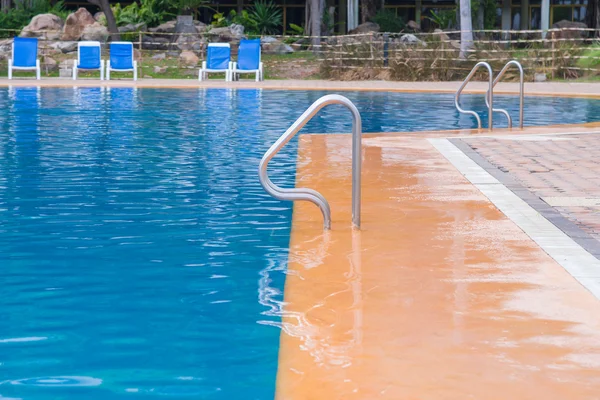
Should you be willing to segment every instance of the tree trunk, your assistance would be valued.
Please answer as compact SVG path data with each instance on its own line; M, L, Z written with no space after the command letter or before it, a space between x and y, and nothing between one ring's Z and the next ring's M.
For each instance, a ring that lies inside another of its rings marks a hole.
M379 9L382 4L382 0L362 0L360 5L361 9L361 23L365 23L372 20L375 16Z
M107 22L107 27L110 34L110 41L120 41L120 36L115 18L109 3L109 0L88 0L88 2L95 5L99 7L104 14Z
M312 37L313 51L317 53L320 49L321 39L321 25L322 21L321 8L321 0L310 0L310 34Z
M473 43L472 20L471 7L470 0L460 0L460 28L461 32L460 53L460 58L466 58L468 50L472 47Z
M593 37L599 37L600 33L597 29L600 29L600 0L589 0L587 7L586 22L589 28L597 30L597 31L591 33Z
M478 10L477 15L477 29L480 30L484 30L484 16L485 4L485 0L479 0Z
M0 5L0 11L7 14L11 7L11 0L1 0Z

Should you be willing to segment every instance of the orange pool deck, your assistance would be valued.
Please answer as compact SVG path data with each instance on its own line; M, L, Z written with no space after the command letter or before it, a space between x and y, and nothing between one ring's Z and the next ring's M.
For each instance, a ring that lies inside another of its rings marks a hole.
M471 183L426 139L441 133L401 135L365 135L363 142L362 205L362 230L351 229L351 139L349 135L301 135L299 140L297 186L321 190L332 206L332 231L323 232L321 213L312 203L295 202L284 302L276 396L277 400L361 399L600 399L600 301L557 263ZM590 127L571 127L563 130L586 130ZM535 128L528 132L543 133L545 129Z

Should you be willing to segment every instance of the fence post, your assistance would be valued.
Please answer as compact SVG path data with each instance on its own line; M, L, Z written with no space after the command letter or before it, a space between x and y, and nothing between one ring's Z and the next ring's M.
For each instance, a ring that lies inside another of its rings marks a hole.
M551 44L552 61L551 68L551 75L552 79L555 79L555 41L554 36L551 32L550 36Z
M389 63L388 56L389 58L389 35L388 33L384 33L383 37L384 41L383 52L384 63L384 67L388 67Z

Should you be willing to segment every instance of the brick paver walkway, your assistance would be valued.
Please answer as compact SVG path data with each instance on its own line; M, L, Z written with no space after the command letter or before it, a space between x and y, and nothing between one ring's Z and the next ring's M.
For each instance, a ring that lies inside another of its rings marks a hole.
M598 241L600 240L600 134L584 134L580 135L532 136L511 136L492 138L471 138L462 140L501 171L508 174L524 187L543 200L566 218Z

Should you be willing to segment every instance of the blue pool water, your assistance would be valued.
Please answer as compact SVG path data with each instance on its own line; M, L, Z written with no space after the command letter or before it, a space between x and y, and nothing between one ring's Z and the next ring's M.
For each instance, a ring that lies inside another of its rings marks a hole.
M256 180L258 163L265 150L322 92L238 90L76 89L0 89L0 399L119 399L124 398L270 399L274 396L280 328L279 323L291 220L291 204L270 199ZM361 110L365 132L382 132L473 127L473 120L454 111L452 96L374 93L346 93ZM600 100L535 98L527 100L527 124L574 123L600 120ZM330 133L350 131L348 113L335 106L325 110L306 127L308 132ZM283 186L294 185L296 141L292 141L271 164L273 181ZM507 107L517 116L516 98L499 96L496 105ZM481 97L465 96L465 106L485 110Z

